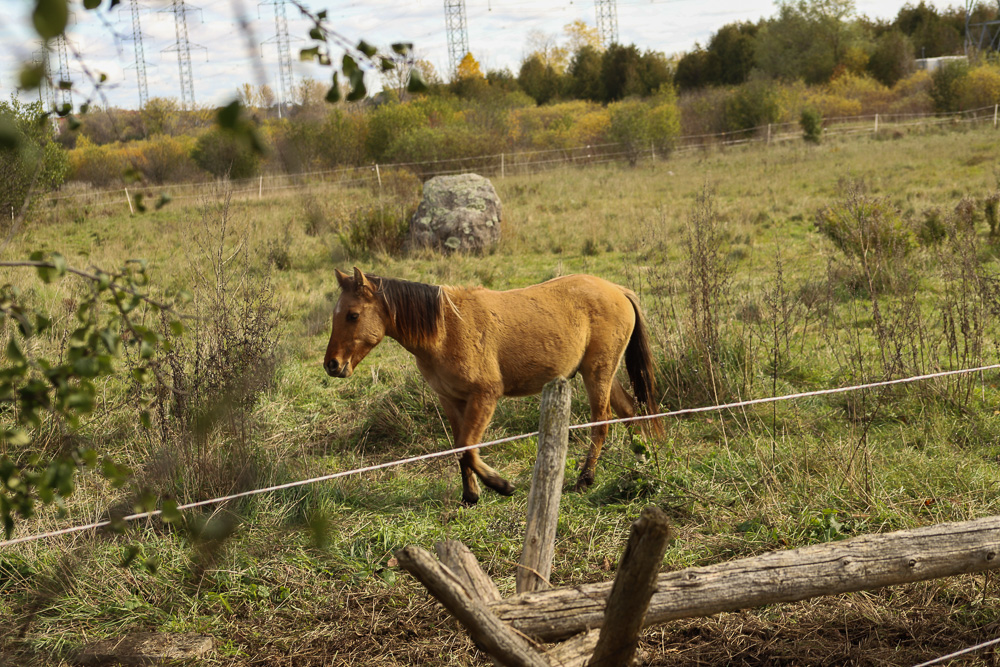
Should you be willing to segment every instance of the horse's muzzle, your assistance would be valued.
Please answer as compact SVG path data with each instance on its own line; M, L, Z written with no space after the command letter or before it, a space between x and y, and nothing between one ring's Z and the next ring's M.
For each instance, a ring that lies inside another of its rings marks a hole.
M351 373L350 363L340 364L336 359L329 359L324 364L324 368L329 376L334 377L347 378Z

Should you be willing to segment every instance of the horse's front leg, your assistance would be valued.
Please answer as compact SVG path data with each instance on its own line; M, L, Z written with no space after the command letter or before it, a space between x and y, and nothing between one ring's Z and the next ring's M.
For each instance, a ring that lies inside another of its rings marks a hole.
M450 401L454 410L462 409L458 419L462 425L456 430L456 448L466 447L480 443L494 413L497 399L489 394L474 394L463 402ZM463 483L463 503L470 506L477 503L479 496L476 476L488 487L504 495L511 495L514 491L514 486L483 461L477 447L461 453L460 463Z

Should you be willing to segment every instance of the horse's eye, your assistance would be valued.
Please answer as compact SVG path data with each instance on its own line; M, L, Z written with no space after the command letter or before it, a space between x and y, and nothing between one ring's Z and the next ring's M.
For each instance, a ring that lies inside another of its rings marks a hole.
M357 321L359 318L360 314L357 312L349 312L347 315L347 321L352 322Z

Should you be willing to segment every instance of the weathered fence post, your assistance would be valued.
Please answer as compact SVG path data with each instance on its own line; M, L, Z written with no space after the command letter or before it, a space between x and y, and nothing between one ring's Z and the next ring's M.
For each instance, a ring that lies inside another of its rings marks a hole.
M516 592L523 593L549 587L548 579L551 572L555 535L564 477L568 443L568 433L570 410L570 384L565 378L557 378L545 386L541 400L538 451L528 498L524 546L516 577Z
M587 664L594 667L626 667L631 664L637 647L638 638L650 600L657 587L657 577L670 536L668 520L664 512L653 505L643 509L640 517L632 525L629 539L607 601L603 625L592 656Z
M124 190L130 211L130 213L134 215L134 210L133 206L128 190L128 188L125 188Z
M876 112L875 117L874 134L878 135L877 134L879 129L879 114L877 113Z
M379 166L376 162L375 166L375 170L377 177L379 188L382 189L382 181Z

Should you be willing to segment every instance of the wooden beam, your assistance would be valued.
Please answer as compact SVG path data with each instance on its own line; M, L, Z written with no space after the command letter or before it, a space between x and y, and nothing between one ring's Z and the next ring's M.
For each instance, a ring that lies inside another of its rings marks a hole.
M644 623L646 626L677 619L707 615L775 603L797 601L817 596L880 588L887 586L1000 568L1000 516L972 521L940 524L892 533L861 536L847 540L770 553L751 558L660 574ZM517 595L490 605L498 617L529 637L550 641L565 638L603 624L606 601L612 585L606 582Z
M416 577L428 590L437 599L460 621L477 643L501 664L510 667L549 667L545 660L526 640L496 617L485 604L471 594L456 575L424 549L414 546L408 546L395 553L398 563Z
M546 384L541 398L540 419L537 456L527 503L527 512L524 545L516 577L516 592L522 593L550 587L548 580L551 570L568 445L568 434L571 395L569 383L565 378L558 378Z
M460 540L446 540L435 544L435 550L440 561L450 569L466 588L469 593L479 600L488 603L499 601L501 596L495 583L483 570L475 556Z
M650 600L657 587L657 578L670 536L669 523L665 513L654 506L643 508L639 518L632 524L628 541L609 595L600 636L588 665L595 667L628 667L634 658L639 635Z

